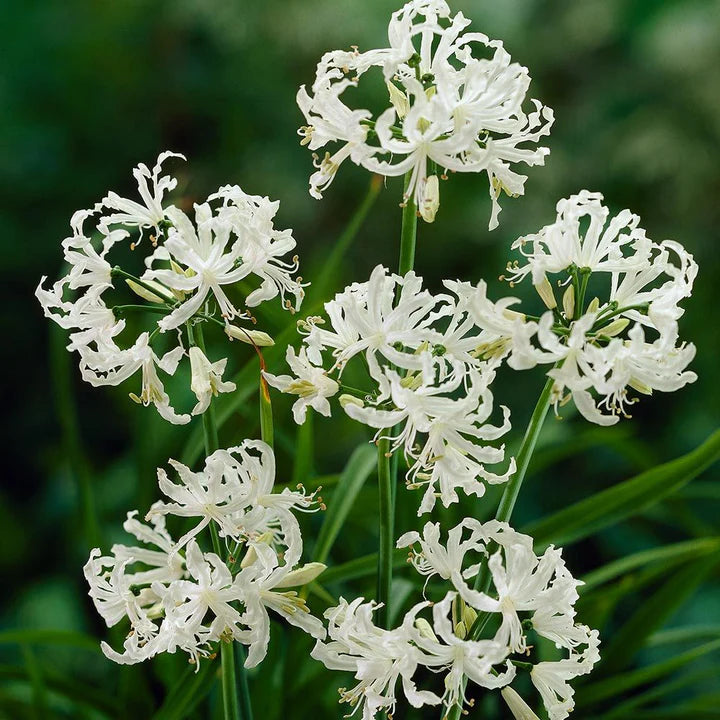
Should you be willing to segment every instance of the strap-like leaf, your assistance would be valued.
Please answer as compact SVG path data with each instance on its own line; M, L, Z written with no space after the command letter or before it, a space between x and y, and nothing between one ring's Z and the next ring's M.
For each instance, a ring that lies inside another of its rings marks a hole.
M602 700L606 700L626 692L660 679L679 669L683 668L693 661L710 653L720 649L720 639L702 645L668 659L634 671L628 672L584 686L579 691L576 698L576 708L586 708Z
M327 586L336 583L359 579L374 576L377 571L377 554L373 553L327 569L321 576L324 585ZM404 550L395 550L393 556L393 568L403 567L407 562L407 552Z
M332 547L354 503L357 496L365 482L375 469L376 453L374 446L366 444L358 447L352 454L340 477L338 484L328 505L328 510L318 536L313 557L316 562L324 562L327 558ZM323 583L327 584L326 574L323 578Z
M704 538L699 540L685 541L642 551L629 555L607 564L587 574L582 578L584 585L579 588L580 595L586 595L594 589L626 573L639 568L646 568L651 564L658 562L669 563L673 564L704 555L720 551L720 538Z
M188 667L166 698L158 712L153 716L153 720L181 720L187 717L191 712L210 691L216 679L221 664L214 659L201 660L200 668L196 672L194 667Z
M686 455L642 473L634 478L600 492L535 523L526 526L522 531L533 536L537 545L543 546L553 542L566 545L593 534L602 528L638 513L683 487L720 457L720 431L716 431L705 443Z
M71 647L92 651L97 653L101 653L100 643L91 637L78 632L52 629L20 629L0 632L0 645L14 644L37 645L55 645Z

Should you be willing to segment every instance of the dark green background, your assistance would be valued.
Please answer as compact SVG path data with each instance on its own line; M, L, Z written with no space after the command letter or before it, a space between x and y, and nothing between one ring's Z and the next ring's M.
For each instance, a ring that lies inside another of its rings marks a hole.
M0 10L2 37L0 81L0 239L3 261L4 469L0 492L0 628L72 628L100 638L108 636L87 598L81 567L98 536L105 546L121 538L124 512L155 500L154 467L183 452L189 428L171 428L126 398L138 381L118 389L93 389L80 383L74 360L62 351L63 334L53 334L32 294L42 273L54 277L61 268L60 246L73 210L93 205L109 189L132 191L130 168L168 148L187 154L189 163L178 170L183 194L196 201L226 182L281 201L278 227L293 227L306 280L311 280L367 190L368 175L347 163L321 203L306 194L312 159L295 134L303 120L293 98L300 83L312 83L315 64L324 51L356 44L363 49L384 44L388 14L398 6L383 0L202 0L94 2L78 0L8 0ZM496 297L507 290L496 280L508 259L510 241L553 220L556 201L582 188L601 191L613 210L628 207L641 215L650 238L680 240L695 256L701 270L681 328L683 336L697 345L697 383L675 394L645 399L631 419L608 431L589 427L566 410L563 422L551 421L516 515L518 525L698 446L718 425L720 326L717 309L719 266L720 3L707 0L465 0L452 5L474 19L473 28L504 40L514 59L530 67L533 94L557 113L546 167L530 169L525 198L503 200L500 229L488 234L487 178L457 175L445 184L436 224L420 226L416 268L434 288L442 278L488 279ZM99 717L53 692L33 704L27 671L52 679L65 677L105 699L117 717L149 718L183 659L169 657L150 666L121 670L89 651L0 644L0 717ZM719 533L716 468L681 495L569 549L566 555L576 576L637 549ZM297 633L277 634L268 662L251 677L261 717L335 717L336 677L320 673L308 690L297 687L298 668L311 663L302 644L283 666L279 658ZM375 264L395 265L399 231L399 180L390 180L346 257L333 288L366 279ZM317 421L314 470L320 475L337 473L367 433L352 422ZM333 563L373 551L375 544L373 481L369 482L345 530ZM517 439L544 380L536 373L501 375L495 396L513 409ZM720 586L713 576L669 622L677 625L714 623L720 610ZM291 476L295 429L285 399L276 400L281 475ZM222 431L226 443L258 435L253 397ZM670 705L718 688L711 676L660 702ZM606 637L626 612L646 601L652 588L611 613L602 629ZM92 490L99 525L94 530L83 511L82 476ZM259 312L267 330L276 332L289 318ZM336 590L351 595L373 592L370 580ZM251 357L236 342L230 364L236 369ZM470 503L446 515L449 523L475 507ZM309 539L321 520L313 516L305 522ZM711 704L699 717L720 717ZM399 523L407 525L413 510L404 509ZM271 370L284 369L275 354ZM636 662L655 658L649 649Z

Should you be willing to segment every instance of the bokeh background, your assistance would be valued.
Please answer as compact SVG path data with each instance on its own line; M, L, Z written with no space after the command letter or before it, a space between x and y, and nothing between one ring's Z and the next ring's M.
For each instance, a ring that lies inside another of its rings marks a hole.
M126 398L134 386L96 390L80 383L74 359L63 352L64 337L44 319L32 293L42 274L54 277L61 269L60 245L73 210L91 206L109 190L132 191L131 168L168 148L187 154L188 164L177 167L182 191L189 200L202 198L222 184L238 183L248 192L281 200L278 227L293 227L306 279L313 280L368 190L368 175L346 164L321 203L306 193L312 160L295 133L303 121L294 99L299 84L312 82L318 57L327 49L383 44L389 14L399 6L386 0L127 0L101 3L84 0L6 0L0 9L0 25L4 28L0 80L0 241L2 245L3 473L0 493L0 718L151 718L183 666L183 658L165 658L141 668L116 668L95 651L96 641L109 635L88 601L81 570L91 546L120 540L126 510L145 509L156 497L154 467L193 451L188 428L172 428ZM615 429L590 428L566 408L563 421L549 421L517 511L517 527L697 447L718 427L720 324L718 318L720 195L720 2L711 0L456 0L451 4L474 20L473 28L504 40L513 58L531 68L531 94L556 110L547 167L530 169L525 198L504 200L500 229L488 234L489 203L484 176L455 176L445 185L437 223L420 228L416 268L433 288L444 278L487 279L496 297L507 290L498 282L513 239L553 220L556 201L582 188L602 191L611 209L630 208L640 214L651 239L677 239L693 252L701 270L682 325L683 336L697 345L697 383L669 396L657 394ZM577 577L624 555L670 543L720 535L718 474L715 466L670 499L567 548L566 555ZM250 679L260 717L339 717L336 689L340 683L307 657L308 644L276 627L270 658ZM276 399L281 475L287 479L327 477L330 487L355 447L368 440L363 429L346 421L315 418L314 461L307 467L292 467L298 440L287 402ZM401 187L389 180L329 284L331 292L367 277L376 263L396 264ZM697 627L696 643L654 635L647 647L627 659L630 667L648 666L719 636L720 590L716 567L709 567L704 583L667 618L667 627ZM698 677L672 687L677 672L657 681L663 696L645 700L634 717L686 717L690 706L694 717L719 718L718 652L706 654L690 668ZM587 608L607 637L679 570L671 568L661 577L623 576L613 588L638 581L636 591ZM331 559L337 564L373 551L375 495L371 479L362 491ZM520 436L543 381L541 374L501 375L495 396L515 413L515 436ZM222 434L227 442L257 435L254 395L231 412ZM371 577L330 589L336 594L373 594ZM471 717L506 717L494 700L480 697ZM271 311L259 321L276 334L293 319ZM190 717L218 717L217 691ZM235 343L231 362L236 371L253 359ZM72 647L45 629L80 632ZM445 516L449 522L478 509L470 502ZM580 717L605 717L609 706L577 710ZM412 523L412 510L400 508L399 531ZM281 351L267 355L272 370L282 371ZM400 588L411 591L409 570L399 570ZM399 707L395 717L438 717L437 711L411 716ZM308 538L322 520L307 518Z

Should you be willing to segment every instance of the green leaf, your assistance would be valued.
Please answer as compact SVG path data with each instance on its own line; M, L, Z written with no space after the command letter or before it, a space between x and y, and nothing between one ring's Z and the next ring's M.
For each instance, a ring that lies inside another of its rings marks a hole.
M91 651L102 655L99 642L91 637L78 632L52 629L22 629L0 632L0 644L53 645L67 646Z
M167 697L157 713L153 716L154 720L181 720L189 715L189 714L210 691L217 678L219 664L214 659L202 660L200 666L196 673L194 666L189 666Z
M720 639L702 645L668 659L634 671L628 672L583 686L579 691L576 703L578 707L588 707L598 702L658 680L679 669L683 668L691 662L710 653L720 649Z
M523 532L533 536L538 546L555 543L566 545L586 537L609 525L614 524L625 518L635 515L683 487L720 457L720 429L700 446L686 455L642 473L636 477L603 491L523 528Z
M600 669L603 674L615 671L625 666L642 646L649 635L660 628L685 601L692 595L711 569L715 566L720 559L716 554L709 557L702 557L688 564L670 577L660 588L647 599L613 635L602 655Z
M115 699L95 689L88 683L53 675L46 674L43 679L45 687L49 692L70 701L90 708L106 717L113 718L118 717L118 711ZM10 681L24 681L31 685L32 681L26 668L3 665L0 669L0 687Z
M610 711L604 713L603 720L619 720L625 717L633 718L635 709L664 696L672 694L684 689L708 678L714 678L720 676L720 667L716 665L700 669L694 672L686 673L675 679L666 681L653 686L648 690L638 694L626 701L614 706Z
M377 569L377 554L373 553L327 569L322 575L323 585L327 586L331 584L375 576ZM393 568L403 567L407 562L407 552L404 550L395 550L393 556Z
M587 574L582 579L584 585L579 588L580 595L586 595L591 591L623 574L639 568L645 568L649 565L656 562L671 563L681 562L688 559L717 552L720 548L720 538L704 538L706 539L685 541L673 544L638 552L607 564L602 567Z
M313 557L316 562L324 562L327 558L332 547L354 503L357 496L365 482L375 469L376 459L376 450L374 446L365 444L355 449L342 473L336 489L328 506L323 524L318 536ZM327 585L327 573L323 577L323 583Z
M693 641L720 638L720 625L693 625L667 629L657 633L648 638L647 647L658 647L670 644L675 644Z

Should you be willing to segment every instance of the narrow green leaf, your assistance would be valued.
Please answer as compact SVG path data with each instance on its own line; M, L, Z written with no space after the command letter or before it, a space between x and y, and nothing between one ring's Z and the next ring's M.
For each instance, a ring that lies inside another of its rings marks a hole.
M326 560L333 545L354 503L357 496L365 482L375 469L376 453L375 447L367 443L355 449L342 473L327 510L323 524L319 532L313 556L315 561L322 562ZM327 584L327 574L323 574L323 583Z
M25 666L32 689L32 696L33 712L37 720L41 720L47 716L48 703L47 702L47 692L42 670L32 649L29 645L23 644L21 647Z
M377 570L377 554L373 553L327 569L322 575L323 585L327 586L331 584L371 577L375 575ZM403 567L407 562L407 552L404 550L395 550L393 554L393 568Z
M0 645L15 644L42 645L58 645L78 648L102 654L99 642L91 637L78 632L52 629L22 629L20 630L11 630L0 632Z
M686 455L642 473L636 477L596 494L550 516L526 526L522 531L533 536L537 545L543 546L553 542L566 545L593 534L602 528L616 523L625 518L635 515L683 487L720 457L720 429L700 446Z
M603 720L617 720L628 717L632 718L634 710L658 699L684 689L708 678L714 678L720 676L720 666L707 667L693 672L686 673L675 679L662 682L618 705L614 705L612 709L604 713Z
M668 629L654 634L647 640L646 647L657 647L672 644L677 644L701 640L720 638L720 625L692 625Z
M89 683L77 682L77 680L48 674L44 678L44 684L48 691L64 699L87 707L109 718L115 718L119 717L117 705L114 698L110 697L106 694L95 689ZM26 668L21 667L2 665L0 669L0 688L8 681L20 681L32 683Z
M293 486L301 483L306 486L309 479L313 474L314 450L314 412L308 412L304 423L297 428L294 451L292 455L293 459L293 463L292 482Z
M638 552L607 564L585 575L582 579L585 584L579 588L580 595L585 595L594 589L620 576L637 568L644 568L653 563L660 562L664 563L679 562L692 558L717 552L720 548L720 538L706 538L706 539L686 541Z
M688 564L673 575L635 611L619 630L614 633L602 655L600 671L604 674L618 670L631 661L635 654L644 644L646 638L653 632L659 629L673 614L696 590L712 567L716 565L720 559L716 554L709 557L702 557Z
M153 716L154 720L181 720L189 715L192 711L207 695L210 691L217 678L219 667L215 659L202 660L199 668L196 673L194 666L189 666L167 697L157 713Z
M720 649L720 639L702 645L668 659L634 671L628 672L583 686L579 691L576 700L576 706L584 708L636 688L658 680L702 657L710 653Z

